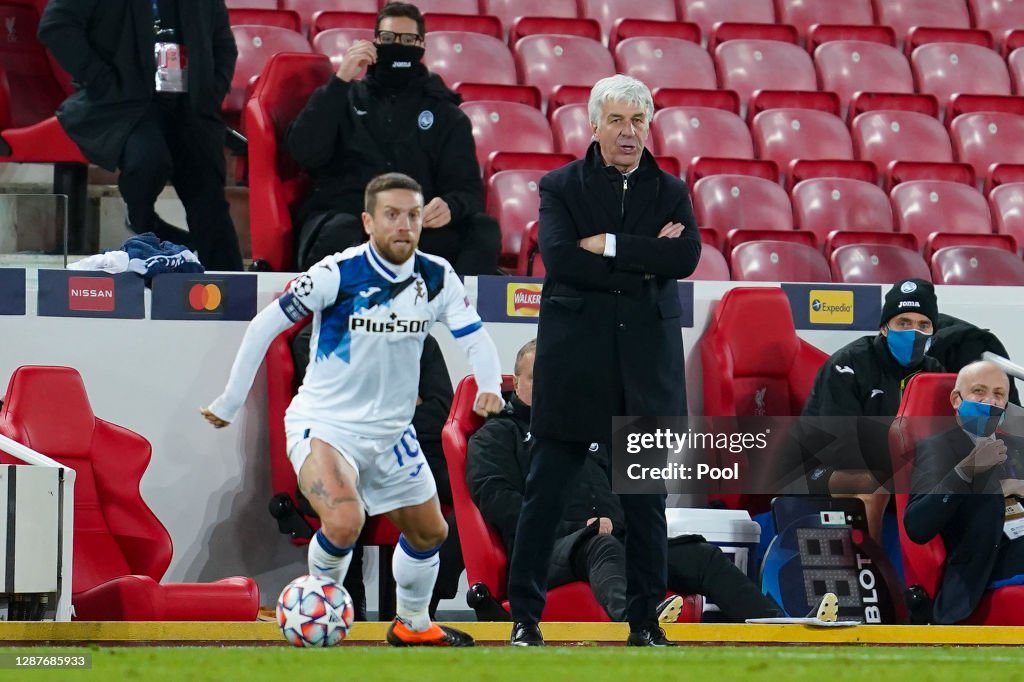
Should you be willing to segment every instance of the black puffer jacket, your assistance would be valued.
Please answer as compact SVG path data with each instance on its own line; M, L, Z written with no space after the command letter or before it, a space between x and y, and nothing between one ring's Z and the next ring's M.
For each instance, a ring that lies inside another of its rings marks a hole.
M933 342L927 354L937 359L948 372L957 372L969 363L980 359L983 352L990 351L1004 357L1009 358L1006 348L993 332L950 315L940 314ZM1018 392L1014 381L1011 376L1009 396L1010 402L1020 405Z
M384 88L370 75L359 81L345 82L332 75L327 83L316 90L289 129L288 147L292 157L310 173L314 180L314 190L297 217L300 223L313 212L334 211L358 215L362 212L364 190L370 179L385 172L401 172L417 180L423 186L425 203L438 196L448 204L454 222L483 211L483 188L470 121L459 108L461 97L446 87L440 78L421 67L422 73L401 90Z

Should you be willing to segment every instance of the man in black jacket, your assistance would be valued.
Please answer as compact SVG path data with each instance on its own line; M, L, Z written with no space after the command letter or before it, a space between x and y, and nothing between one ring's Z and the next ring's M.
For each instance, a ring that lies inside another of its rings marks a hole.
M291 156L314 177L314 190L295 218L299 227L297 260L300 268L310 267L327 255L360 243L366 238L360 218L366 182L381 173L399 171L417 180L423 188L425 202L420 249L448 260L460 275L495 274L501 235L496 221L483 213L483 188L470 121L458 107L461 98L421 64L424 51L424 19L415 5L393 1L384 7L377 16L375 42L358 41L347 51L336 74L313 94L289 130L288 143ZM363 80L354 80L365 66L367 70Z
M606 448L593 444L574 485L567 482L563 492L567 500L567 509L557 524L555 543L548 574L548 588L578 580L589 581L594 597L614 622L626 619L626 581L625 522L622 506L610 487ZM532 456L532 439L529 428L533 398L533 370L536 345L533 340L518 351L514 368L515 393L502 412L489 419L470 439L467 454L467 481L471 496L486 520L500 532L507 554L511 555ZM668 589L678 595L698 593L708 596L729 620L741 622L748 618L783 616L776 604L762 593L716 546L706 542L702 536L690 535L672 539L668 552ZM676 596L664 599L656 610L660 622L675 622L682 600Z
M530 428L536 442L510 567L509 592L514 623L511 643L525 647L544 642L538 625L546 597L547 572L555 534L549 519L563 516L561 492L585 463L590 442L611 443L612 416L684 416L687 412L677 279L691 275L700 258L700 238L684 181L661 170L645 146L654 106L649 89L638 80L618 74L595 83L588 107L595 140L584 157L546 175L540 182L539 245L547 271L541 298L536 357L536 395ZM664 494L621 495L626 533L629 646L671 646L657 622L656 609L666 592L667 541Z
M951 624L969 617L977 606L985 590L1005 582L1016 585L1024 575L1024 539L1018 537L1022 529L1020 502L1024 497L1024 445L1019 438L995 433L1008 401L1008 379L999 367L987 361L971 363L960 371L950 398L959 427L921 440L915 457L910 500L904 514L904 523L908 538L922 545L940 534L946 551L941 583L932 608L934 623ZM1009 528L1016 517L1016 531Z
M896 283L886 294L877 335L862 337L838 350L820 368L801 416L829 419L804 419L801 423L801 447L813 492L856 496L864 501L870 536L881 545L883 515L890 496L878 489L891 479L892 468L887 438L889 427L898 410L906 383L918 372L940 372L944 370L937 360L925 354L931 342L938 316L937 301L932 283L917 279L907 279Z
M137 233L154 231L160 238L192 247L208 270L242 270L241 254L225 195L224 125L220 116L221 102L229 89L237 54L224 0L102 0L50 0L39 23L39 37L73 79L77 89L59 108L56 115L63 128L90 161L108 170L120 169L118 185L127 206L129 227ZM169 179L186 209L189 232L169 225L158 217L153 205Z

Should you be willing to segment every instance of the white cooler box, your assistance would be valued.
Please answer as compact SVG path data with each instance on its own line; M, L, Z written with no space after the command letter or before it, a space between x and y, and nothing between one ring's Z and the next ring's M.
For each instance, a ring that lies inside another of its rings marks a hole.
M734 563L737 567L751 578L755 583L759 585L759 569L752 560L760 539L761 527L752 520L746 510L728 510L693 508L667 508L666 512L668 537L673 538L681 535L696 534L703 536L708 542L717 545Z

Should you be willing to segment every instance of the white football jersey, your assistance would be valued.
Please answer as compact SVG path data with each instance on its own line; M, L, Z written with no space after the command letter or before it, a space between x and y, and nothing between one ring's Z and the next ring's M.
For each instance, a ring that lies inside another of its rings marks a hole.
M467 297L463 285L446 260L420 252L399 267L384 261L368 243L325 258L293 281L278 302L287 317L294 323L313 312L310 359L302 386L286 411L287 420L313 419L369 439L401 434L412 420L418 393L420 359L424 338L436 321L443 322L457 339L482 329L481 319Z

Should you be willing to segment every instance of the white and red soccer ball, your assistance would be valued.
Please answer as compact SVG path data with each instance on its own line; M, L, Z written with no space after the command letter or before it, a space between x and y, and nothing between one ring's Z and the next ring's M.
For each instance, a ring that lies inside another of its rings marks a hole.
M351 597L344 588L329 578L307 575L295 579L285 587L279 598L276 609L277 621L284 637L296 647L326 647L336 645L346 638L354 620L354 607Z

